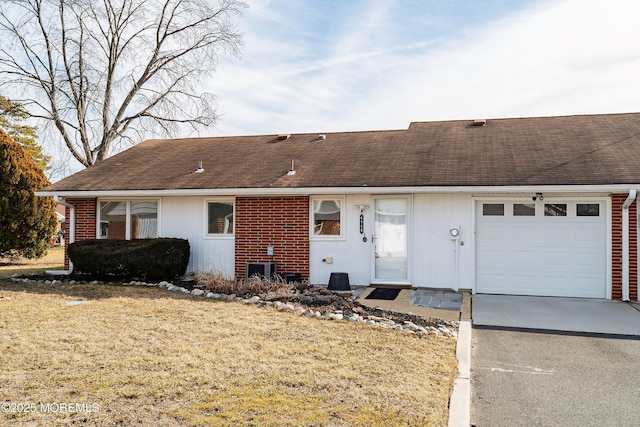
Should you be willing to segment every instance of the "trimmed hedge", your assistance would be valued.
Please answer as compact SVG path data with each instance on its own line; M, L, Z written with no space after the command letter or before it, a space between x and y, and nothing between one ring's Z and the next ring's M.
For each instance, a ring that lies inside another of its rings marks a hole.
M175 238L158 238L153 239L116 240L102 239L79 241L69 244L68 253L76 272L102 278L124 278L152 280L171 280L181 276L185 273L190 255L190 248L188 240Z

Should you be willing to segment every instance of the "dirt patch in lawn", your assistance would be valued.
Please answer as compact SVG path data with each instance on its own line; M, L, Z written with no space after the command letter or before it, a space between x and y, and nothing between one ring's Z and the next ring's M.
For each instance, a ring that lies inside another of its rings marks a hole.
M0 382L4 403L35 403L35 412L0 412L0 424L27 425L85 424L90 425L251 425L366 426L447 425L448 398L456 373L455 340L431 336L423 337L355 323L326 321L249 305L198 299L156 288L104 285L45 285L0 281L0 356ZM40 403L71 403L84 411L42 412Z

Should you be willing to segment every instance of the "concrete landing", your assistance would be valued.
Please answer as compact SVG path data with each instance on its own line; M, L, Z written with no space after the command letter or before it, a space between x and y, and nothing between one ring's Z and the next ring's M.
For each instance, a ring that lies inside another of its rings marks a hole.
M411 296L410 305L446 310L461 311L463 297L462 293L454 292L450 290L418 288L413 290Z
M357 299L358 302L365 306L373 308L378 308L384 310L393 310L404 313L412 313L418 316L436 318L451 321L458 321L460 318L460 311L423 307L415 305L411 305L411 300L416 297L412 295L412 289L401 289L399 294L396 299L392 300L364 299L376 288L370 287L364 289Z

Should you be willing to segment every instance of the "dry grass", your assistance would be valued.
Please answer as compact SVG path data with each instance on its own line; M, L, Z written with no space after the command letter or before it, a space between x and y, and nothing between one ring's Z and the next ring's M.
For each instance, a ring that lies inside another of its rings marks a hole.
M49 248L46 255L39 259L33 259L33 260L21 258L16 260L4 258L0 258L0 279L9 277L14 274L22 275L27 274L38 274L42 273L46 270L53 269L64 269L64 247L59 246Z
M447 425L448 398L456 374L455 341L432 336L420 338L400 332L351 323L325 321L238 303L216 302L154 288L100 285L75 285L51 286L0 281L0 399L0 403L64 403L98 405L99 413L40 413L18 414L0 412L0 425L61 425L72 424L105 425L141 425L366 426ZM74 305L68 303L82 300L86 302Z
M267 279L258 275L252 277L247 280L237 280L227 277L220 272L207 273L200 272L188 274L185 278L194 280L200 284L206 289L216 293L233 294L241 296L251 296L256 295L265 300L283 300L287 301L294 295L296 288L301 283L289 283L281 277L277 277L273 279ZM302 284L309 284L305 280Z

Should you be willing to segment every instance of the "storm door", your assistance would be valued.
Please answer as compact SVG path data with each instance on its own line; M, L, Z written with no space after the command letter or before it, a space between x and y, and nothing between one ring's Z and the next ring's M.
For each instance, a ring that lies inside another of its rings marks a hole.
M408 203L407 198L376 198L375 202L374 223L374 237L373 241L375 249L374 276L374 282L406 282L408 278L408 223L407 219Z

